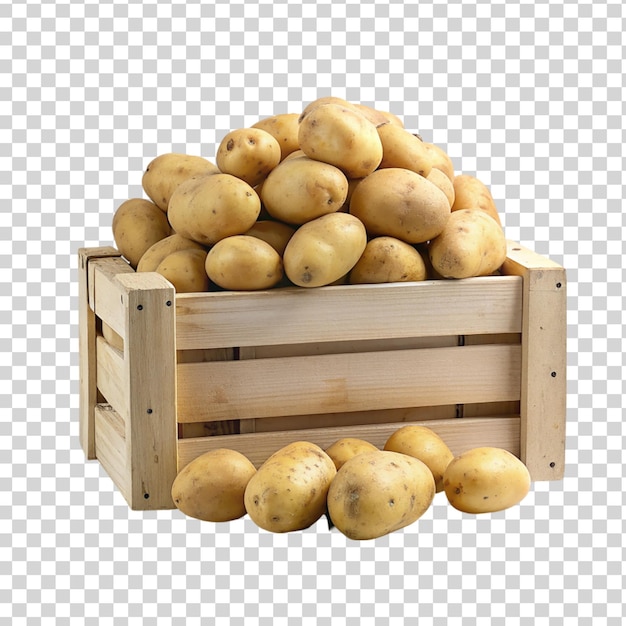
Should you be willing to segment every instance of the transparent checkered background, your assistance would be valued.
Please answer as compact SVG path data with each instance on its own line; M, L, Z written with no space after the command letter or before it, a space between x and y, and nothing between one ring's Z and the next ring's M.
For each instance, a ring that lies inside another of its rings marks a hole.
M1 202L0 293L1 390L0 625L170 624L357 625L396 623L431 625L621 625L624 614L624 366L624 88L624 9L620 0L512 2L283 1L148 2L0 0L0 198ZM203 524L176 512L132 513L96 461L86 463L78 442L78 332L76 251L80 246L111 245L111 213L124 199L141 195L140 176L147 162L163 151L180 151L212 157L223 134L278 112L299 112L311 99L330 94L389 110L403 117L407 126L448 150L459 172L474 173L489 185L503 215L507 235L566 266L568 274L568 392L567 469L564 481L536 484L521 505L501 513L476 517L455 512L439 494L428 513L412 527L375 541L353 543L321 522L307 531L278 536L258 530L247 518L228 524Z

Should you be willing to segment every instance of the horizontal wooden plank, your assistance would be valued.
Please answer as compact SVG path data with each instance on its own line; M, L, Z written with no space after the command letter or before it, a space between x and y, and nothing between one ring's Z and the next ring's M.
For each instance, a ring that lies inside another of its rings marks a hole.
M396 423L376 424L283 431L279 432L207 437L179 440L178 447L179 470L199 455L210 450L223 447L236 450L245 455L258 467L274 452L289 443L296 441L308 441L316 444L325 449L341 437L355 437L367 440L381 448L392 433L407 423ZM425 425L439 434L456 455L474 447L483 446L503 447L519 457L520 416L503 417L471 418L436 420L412 423Z
M254 418L426 406L435 406L471 402L493 402L520 399L521 349L519 345L501 344L345 354L337 354L207 363L184 363L178 365L178 422L188 422Z
M513 333L521 332L522 285L520 276L489 276L459 280L445 280L369 285L339 285L308 289L296 287L254 292L219 292L204 294L178 294L176 299L177 325L177 346L179 350L192 349L363 340L386 338L419 337L466 334Z

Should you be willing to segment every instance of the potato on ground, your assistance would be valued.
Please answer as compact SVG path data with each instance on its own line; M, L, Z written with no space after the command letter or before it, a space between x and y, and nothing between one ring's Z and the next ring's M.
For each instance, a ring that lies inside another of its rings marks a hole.
M329 103L318 106L305 116L299 124L298 140L300 147L308 157L334 165L342 170L348 178L358 178L365 177L376 169L382 160L383 152L382 144L375 125L358 111L338 104Z
M235 450L220 448L205 453L195 458L180 471L173 482L171 492L175 506L187 516L209 522L224 522L237 519L245 515L244 493L248 483L256 472L256 468L246 456Z
M437 492L443 491L443 475L448 465L455 457L443 439L430 428L414 424L410 424L400 428L390 435L385 444L383 449L402 453L417 458L426 464L433 474Z
M266 289L273 287L280 282L283 276L283 266L281 257L275 249L268 243L257 237L248 235L235 235L222 239L211 248L206 256L205 266L207 275L212 282L226 290L248 291Z
M112 221L112 228L113 236L117 249L126 259L132 267L136 268L143 254L155 243L170 235L171 229L166 214L162 211L151 201L141 198L134 198L125 201L115 211Z
M368 452L377 451L378 449L374 444L362 439L351 437L344 437L336 441L324 450L333 461L337 470L349 459L361 453Z
M383 158L378 168L400 167L413 171L424 177L428 176L432 168L432 160L429 152L422 141L409 131L395 124L387 123L376 128L383 146Z
M484 211L468 209L461 209L451 213L449 219L442 232L429 243L428 251L433 270L443 277L457 279L490 275L497 271L505 261L507 253L507 243L502 227Z
M281 151L281 161L294 151L299 150L298 137L299 113L282 113L270 117L264 118L252 125L252 128L258 128L264 130L269 133L278 141Z
M272 170L281 161L281 149L277 139L272 134L260 128L243 128L229 131L220 143L216 156L216 163L221 172L235 176L243 180L253 187L262 182Z
M208 251L190 248L189 249L179 250L171 253L160 262L155 271L165 277L174 286L176 293L184 293L207 292L210 286L210 281L206 272L205 263Z
M285 274L295 285L312 288L331 284L345 276L354 266L361 256L367 244L367 234L362 221L348 213L338 212L322 216L304 224L297 229L287 245L283 257Z
M364 540L377 538L410 525L422 516L431 505L435 495L435 483L432 473L423 462L413 457L396 452L379 450L359 454L346 461L339 470L329 489L327 501L329 517L336 528L351 539Z
M447 497L451 505L462 512L479 514L500 511L511 507L522 501L530 491L531 477L527 467L520 459L505 449L494 447L478 447L467 451L453 459L444 472L443 485Z
M474 176L466 174L460 174L455 176L452 182L453 183L455 198L452 207L452 211L456 211L462 209L476 209L484 211L494 219L497 223L501 225L501 220L492 195L488 187L480 180Z
M345 203L348 192L348 181L344 173L333 165L305 157L291 158L282 162L269 174L262 187L261 198L265 210L274 218L289 224L299 225L326 214L338 211Z
M297 441L283 447L267 459L259 468L246 487L244 499L246 509L250 517L259 527L271 532L282 533L305 529L314 524L326 512L326 500L329 488L337 472L332 460L318 445L304 441Z
M261 201L255 190L245 181L231 174L222 173L190 179L179 185L172 195L168 211L169 220L175 231L183 236L209 247L225 237L245 233L257 221L261 208Z
M168 210L169 200L174 190L181 182L196 176L219 173L219 168L207 159L201 156L178 153L165 153L154 158L148 165L142 177L142 187L150 199L164 212Z
M426 265L422 256L413 246L396 238L387 236L380 236L369 240L363 253L358 261L349 273L349 283L354 284L366 284L417 281L422 281L426 279L427 275Z
M437 236L444 228L450 215L450 205L443 191L425 178L413 171L402 168L384 168L376 171L363 179L353 191L350 203L350 213L360 219L365 226L370 237L385 235L394 237L411 244L425 242Z
M206 250L206 248L201 244L177 233L175 233L155 243L144 253L139 262L136 269L137 272L150 272L155 271L163 259L173 252L180 250L189 249Z

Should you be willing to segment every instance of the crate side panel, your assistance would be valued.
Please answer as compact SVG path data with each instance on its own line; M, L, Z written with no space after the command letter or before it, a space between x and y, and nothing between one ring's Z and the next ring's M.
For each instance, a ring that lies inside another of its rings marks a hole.
M304 440L317 444L324 449L342 437L354 437L364 439L381 448L392 433L407 423L405 422L396 423L376 424L338 427L322 429L306 429L267 433L256 433L233 436L204 437L179 441L179 467L182 467L204 452L221 447L228 447L244 454L258 467L274 452L283 446L295 441ZM519 416L502 418L471 418L417 422L413 423L426 425L441 436L455 455L474 447L483 446L503 447L519 457L519 447L520 421Z
M490 276L454 281L444 280L374 285L327 286L314 289L288 288L246 293L222 292L203 294L180 294L177 298L177 341L179 349L188 349L345 341L378 339L382 336L388 339L466 334L513 333L521 331L521 280L513 276Z
M178 422L255 418L441 405L469 402L489 402L519 399L521 355L520 346L503 344L351 354L339 354L248 360L235 362L180 364L178 368Z
M97 381L98 389L108 404L112 406L116 412L124 418L128 417L128 407L127 386L125 378L126 372L124 360L124 354L108 343L103 336L98 336L97 341Z

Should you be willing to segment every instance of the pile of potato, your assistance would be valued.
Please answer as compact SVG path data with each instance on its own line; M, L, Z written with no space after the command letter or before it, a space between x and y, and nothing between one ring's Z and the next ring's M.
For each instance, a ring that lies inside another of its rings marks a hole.
M213 160L195 155L168 153L153 158L143 175L141 184L147 198L131 198L117 207L112 221L113 238L119 251L136 271L155 271L165 276L179 293L215 290L257 290L289 285L309 288L333 284L377 283L480 276L496 273L506 258L506 242L501 220L488 187L474 176L456 173L450 156L441 148L407 129L398 115L330 96L316 99L298 113L284 113L260 120L250 127L233 130L222 139Z
M306 529L326 515L330 523L348 538L356 540L374 539L406 527L418 520L431 506L436 493L444 491L450 505L463 512L477 514L500 511L518 504L530 490L531 478L527 468L517 457L502 448L488 447L473 448L455 458L442 438L429 428L414 424L401 427L389 437L382 450L362 439L342 438L324 450L314 443L298 440L279 449L257 469L247 457L238 451L223 448L207 452L192 461L180 471L172 486L172 498L177 508L190 517L211 522L227 522L247 515L261 528L270 532L283 533Z

